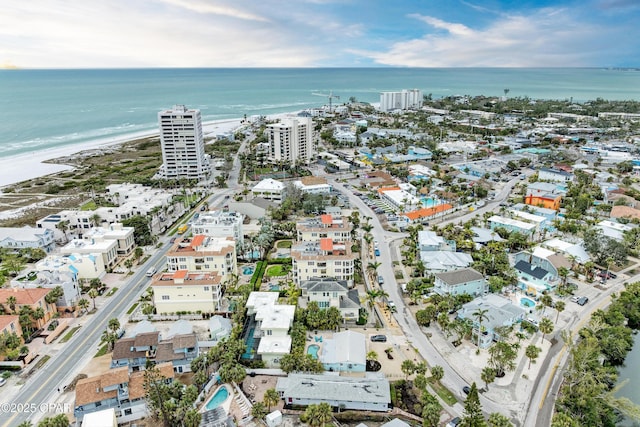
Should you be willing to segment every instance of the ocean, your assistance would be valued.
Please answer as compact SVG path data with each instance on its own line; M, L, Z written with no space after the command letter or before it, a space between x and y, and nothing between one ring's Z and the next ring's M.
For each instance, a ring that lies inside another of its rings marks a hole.
M640 100L640 70L583 68L577 69L470 69L466 68L444 69L386 68L271 69L106 69L84 70L0 70L0 158L53 148L70 147L81 149L83 142L156 131L158 111L180 103L201 110L204 121L297 111L326 104L329 100L314 93L339 95L333 103L347 102L352 96L360 101L379 102L379 92L416 88L437 98L452 95L477 95L502 96L507 88L509 97L528 97L534 99L573 99L576 103L598 98L617 100Z

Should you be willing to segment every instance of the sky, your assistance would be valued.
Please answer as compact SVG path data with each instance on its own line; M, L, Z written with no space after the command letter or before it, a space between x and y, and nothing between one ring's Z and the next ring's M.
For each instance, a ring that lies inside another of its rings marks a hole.
M272 0L3 0L0 16L0 68L265 67L640 67L640 0Z

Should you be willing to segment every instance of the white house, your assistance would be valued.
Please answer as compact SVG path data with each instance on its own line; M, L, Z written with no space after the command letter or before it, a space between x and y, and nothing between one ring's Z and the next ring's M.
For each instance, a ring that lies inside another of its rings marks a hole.
M280 360L285 354L289 354L291 349L291 338L289 330L293 324L295 305L276 304L279 296L277 292L251 292L246 303L248 321L251 326L243 338L254 346L247 349L249 351L255 350L255 354L263 361L266 367L271 368L279 367ZM252 358L253 354L246 354L246 358Z
M261 181L252 188L252 193L253 197L260 198L276 202L280 202L285 199L286 191L285 184L281 182L274 179L268 178Z
M333 334L333 338L325 340L322 347L322 351L320 355L320 360L326 371L340 372L344 371L349 372L365 372L366 368L366 340L364 334L350 330L346 330Z
M244 241L243 225L244 215L240 213L230 211L216 210L214 211L204 212L200 213L198 218L193 220L192 225L192 233L195 235L200 234L212 237L220 237L218 238L232 237L236 242L236 247L241 247Z
M78 279L87 279L102 278L106 273L103 257L97 253L88 253L84 254L78 253L71 253L65 256L50 255L36 263L34 268L38 271L59 271L61 272L68 271L72 274L76 274Z
M300 287L302 290L302 297L307 299L308 302L315 301L322 310L331 307L337 307L345 321L356 321L359 315L360 303L359 295L357 289L349 289L347 281L331 279L330 277L310 280L302 281Z
M286 409L292 406L305 406L326 402L333 408L387 412L390 408L391 401L389 381L380 374L368 374L364 377L346 377L331 375L319 375L291 373L286 377L277 378L276 390L284 401Z
M54 231L47 229L43 229L27 226L23 227L0 227L0 247L12 250L31 248L34 249L41 249L47 253L52 251L55 247L55 242Z
M538 176L539 180L543 181L562 182L569 182L573 181L574 176L570 173L563 170L558 169L544 168L540 168L538 171Z
M91 240L77 239L72 240L66 245L60 249L61 254L66 255L71 255L76 253L83 254L96 254L100 256L106 269L110 269L116 264L117 258L118 242L115 240L104 239L104 237L100 237Z

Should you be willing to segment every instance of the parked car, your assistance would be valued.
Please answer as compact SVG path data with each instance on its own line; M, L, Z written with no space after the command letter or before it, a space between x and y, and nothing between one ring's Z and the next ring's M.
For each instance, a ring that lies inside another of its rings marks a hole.
M462 390L466 396L467 395L469 394L471 390L469 386L464 386L462 389Z
M374 251L374 253L376 257L379 256L380 256L380 251L377 247Z
M573 296L569 299L573 302L577 303L580 299L582 297L578 296Z
M378 284L382 285L383 283L384 285L384 281L383 276L379 275L377 281L378 279Z
M461 422L461 418L459 417L455 417L446 424L446 427L458 427Z
M605 279L603 278L610 279L616 279L617 277L617 275L609 271L610 272L604 271L600 271L598 274L599 277Z
M578 305L583 306L589 301L588 297L582 297L577 301Z
M372 335L369 339L373 342L386 342L387 340L387 339L386 335L385 335L379 334L381 335Z

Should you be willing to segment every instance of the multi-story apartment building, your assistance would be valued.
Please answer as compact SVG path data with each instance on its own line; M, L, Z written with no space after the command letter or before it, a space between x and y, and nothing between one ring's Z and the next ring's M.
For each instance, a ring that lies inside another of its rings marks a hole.
M162 273L153 280L152 284L154 303L158 314L166 314L184 311L210 313L219 311L222 294L221 282L222 277L215 272L189 272L184 269L173 272Z
M192 233L205 235L211 237L223 238L231 237L235 240L237 247L243 246L244 238L242 225L245 216L236 212L226 212L222 210L217 210L208 212L200 213L199 217L192 222Z
M40 261L36 266L36 271L30 270L25 274L17 277L10 282L13 287L28 289L42 288L47 289L61 288L63 293L56 302L56 306L63 309L68 308L73 309L76 305L80 298L80 287L77 272L70 269L68 265L58 264L47 264Z
M134 232L134 227L126 227L121 223L112 223L105 227L94 227L87 233L83 235L83 240L92 240L101 238L105 240L115 240L117 243L117 255L121 257L125 257L132 253L135 247Z
M335 242L330 238L323 238L318 241L312 242L299 242L294 245L291 250L293 278L295 283L300 286L302 281L327 277L347 281L349 287L353 287L354 263L355 256L351 250L351 244L348 242Z
M35 264L35 271L56 271L62 273L70 273L75 274L77 279L87 279L102 278L106 273L106 271L102 256L97 253L88 253L86 254L75 253L64 256L54 255L50 255Z
M210 174L210 162L205 153L200 110L194 109L188 109L183 105L176 105L172 108L158 113L163 160L163 164L158 173L161 178L170 179L179 179L183 178L201 180L206 179Z
M8 312L12 314L18 314L23 306L28 306L34 311L38 311L42 309L42 317L37 319L32 319L32 325L34 329L42 328L52 317L57 311L55 304L46 303L45 297L53 290L43 288L27 289L15 288L4 288L0 289L0 301Z
M314 242L327 237L335 242L346 242L351 241L352 226L346 217L334 217L328 214L324 214L317 218L311 218L301 221L296 224L297 236L297 241Z
M380 105L379 109L382 111L403 110L420 108L423 103L422 91L418 89L411 89L409 90L404 90L397 92L382 92L380 95Z
M236 242L231 237L225 238L216 238L198 234L190 238L186 238L176 242L172 248L167 252L167 271L174 272L181 270L186 270L190 272L215 272L221 276L223 283L227 276L237 272Z
M117 263L118 243L116 240L105 239L103 235L99 237L90 240L76 239L72 240L66 245L60 249L62 255L85 254L92 254L100 256L102 258L102 262L106 269L112 268Z
M294 164L299 164L311 160L315 152L313 137L313 123L311 117L285 117L278 123L267 125L267 132L270 150L269 155L270 160L278 162L288 162Z

